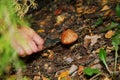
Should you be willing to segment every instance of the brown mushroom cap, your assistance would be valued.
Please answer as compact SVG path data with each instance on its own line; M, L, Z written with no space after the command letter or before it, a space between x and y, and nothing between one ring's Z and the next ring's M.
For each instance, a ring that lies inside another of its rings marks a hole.
M70 29L66 29L68 30L63 31L61 35L61 42L64 44L70 44L74 42L78 39L78 34L74 31Z

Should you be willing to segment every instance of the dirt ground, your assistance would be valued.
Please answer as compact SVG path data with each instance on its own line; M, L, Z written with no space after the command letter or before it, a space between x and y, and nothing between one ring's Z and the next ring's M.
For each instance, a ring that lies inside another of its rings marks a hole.
M31 18L32 27L38 34L44 38L45 42L44 48L43 51L37 53L27 57L24 60L27 66L25 70L23 70L23 75L27 77L31 80L113 80L113 78L109 73L105 66L100 59L98 54L100 49L103 48L106 50L107 54L106 61L110 70L113 71L114 69L115 52L111 43L112 41L111 39L116 30L116 28L108 28L106 27L111 26L112 23L116 23L114 25L115 27L119 23L120 19L116 16L115 9L116 6L119 1L115 0L109 0L111 1L105 0L68 0L64 1L60 0L56 0L49 2L43 7L39 10L29 15L33 18ZM71 29L72 30L78 34L78 38L74 43L66 45L61 42L61 33L67 29ZM92 68L96 68L100 70L100 73L95 74L91 76L89 76L84 73L84 69L88 67ZM119 61L120 63L119 56L118 59L117 68L118 74L114 74L118 77L114 80L120 80L120 76L119 74L120 70L120 66Z

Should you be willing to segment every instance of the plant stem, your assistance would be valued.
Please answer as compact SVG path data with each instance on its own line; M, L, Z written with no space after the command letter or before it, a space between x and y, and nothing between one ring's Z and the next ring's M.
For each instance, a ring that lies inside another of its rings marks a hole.
M93 80L97 77L103 73L101 72L97 74L88 80Z
M116 46L115 49L115 61L114 70L114 74L116 72L117 64L118 52L118 46Z
M109 69L105 61L104 63L106 68L110 75L112 73Z

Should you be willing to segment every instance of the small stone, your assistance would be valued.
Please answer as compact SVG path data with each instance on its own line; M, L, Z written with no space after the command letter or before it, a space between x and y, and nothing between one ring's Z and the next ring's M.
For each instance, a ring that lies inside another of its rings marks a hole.
M48 63L44 64L44 68L47 69L48 69L48 64L46 64Z
M94 64L96 65L92 65L91 68L103 69L101 68L103 67L99 64Z
M53 69L51 68L53 67L48 67L47 72L50 73L51 73Z
M75 61L71 58L69 57L65 59L66 62L70 64L72 61Z
M70 68L69 70L69 74L73 74L78 68L77 66L73 64Z

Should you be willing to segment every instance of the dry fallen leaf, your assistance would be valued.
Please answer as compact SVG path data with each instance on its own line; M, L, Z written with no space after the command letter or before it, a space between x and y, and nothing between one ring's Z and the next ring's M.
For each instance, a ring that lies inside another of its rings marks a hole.
M57 16L56 20L56 24L54 25L59 25L60 24L65 20L66 16L64 15L61 15Z
M82 13L84 9L83 7L77 7L76 10L77 13Z
M100 49L100 48L97 49L92 51L93 54L99 53Z
M78 37L77 33L70 29L66 29L68 30L63 31L61 35L61 42L64 44L70 44L74 42L78 39Z
M78 71L78 75L81 75L83 73L84 67L85 66L79 66Z
M81 0L77 0L76 3L75 7L76 5L76 7L81 6L83 5L83 1Z
M91 40L92 39L86 38L88 39L84 39L84 46L87 50L89 43L90 45Z
M106 76L105 77L103 80L113 80L111 79Z
M105 34L105 38L110 38L114 35L114 31L110 30Z
M107 46L106 48L106 52L109 53L114 50L114 47L112 46Z
M102 3L100 4L104 5L109 1L107 0L102 0Z
M91 7L93 8L89 8L83 12L85 13L83 14L89 14L94 13L97 9L97 7Z
M67 70L63 72L60 72L62 73L58 76L61 77L65 77L69 75L69 71Z
M44 21L37 21L37 24L42 26L46 26L48 24L46 20L42 20Z
M43 52L42 57L46 57L50 59L53 59L54 53L54 51L50 50L46 50L48 51L44 53Z
M48 50L49 54L48 58L51 59L53 59L54 53L52 50Z
M60 72L62 73L58 76L58 80L63 80L63 79L67 80L71 80L70 76L69 75L69 71L67 70L63 72Z
M110 9L108 10L104 13L105 18L106 17L109 16L114 16L115 14L115 12Z
M42 75L42 80L50 80L47 78Z
M43 52L42 57L48 57L50 55L48 53L44 53Z
M99 11L105 11L110 9L108 5L106 5Z
M117 16L115 20L118 22L120 21L120 18L118 17Z
M89 44L92 46L96 43L99 38L101 38L101 36L99 35L86 35L84 39L84 47L87 48Z
M60 9L56 9L54 12L55 15L58 15L62 13L62 10Z
M45 30L44 29L40 29L36 31L39 33L45 32Z

